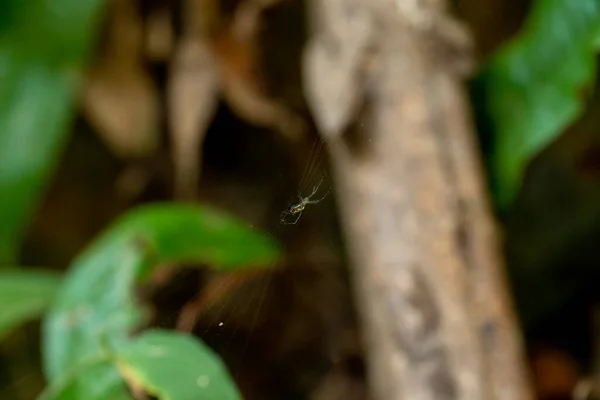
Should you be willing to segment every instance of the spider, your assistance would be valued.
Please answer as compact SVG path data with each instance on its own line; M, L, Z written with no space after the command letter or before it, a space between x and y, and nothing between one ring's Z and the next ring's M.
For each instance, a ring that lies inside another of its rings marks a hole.
M314 185L312 192L308 196L304 197L299 194L298 196L299 202L296 204L291 206L282 213L281 218L281 222L284 224L296 224L300 218L304 210L308 204L316 204L322 201L328 195L330 190L327 191L324 196L316 200L312 200L312 198L316 193L321 185L323 178L315 187ZM288 217L296 216L293 222L288 221Z

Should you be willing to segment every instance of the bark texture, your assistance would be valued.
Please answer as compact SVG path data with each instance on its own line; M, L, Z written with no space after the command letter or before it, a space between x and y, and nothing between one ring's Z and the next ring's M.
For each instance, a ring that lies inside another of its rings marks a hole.
M468 43L462 29L447 16L443 3L435 0L315 0L311 5L315 30L306 54L306 92L317 122L330 150L350 256L353 262L357 300L364 328L370 381L375 399L445 400L456 399L517 400L532 398L525 366L521 340L512 311L491 212L488 203L469 111L458 73L468 65Z

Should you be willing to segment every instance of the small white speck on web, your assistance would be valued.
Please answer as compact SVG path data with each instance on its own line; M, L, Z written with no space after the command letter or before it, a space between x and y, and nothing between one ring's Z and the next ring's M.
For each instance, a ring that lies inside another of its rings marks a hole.
M205 375L202 375L198 377L196 382L198 386L204 388L208 386L210 382L210 378L209 377Z
M221 327L225 324L222 322L221 322L217 325L220 327Z

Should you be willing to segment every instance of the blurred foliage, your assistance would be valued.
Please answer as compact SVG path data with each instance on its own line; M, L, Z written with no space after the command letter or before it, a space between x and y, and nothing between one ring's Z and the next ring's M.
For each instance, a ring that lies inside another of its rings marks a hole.
M41 396L39 400L75 400L84 398L88 399L109 400L132 399L118 371L126 378L131 387L142 389L160 399L179 400L194 398L226 400L236 400L241 398L221 361L211 350L200 342L186 335L163 331L149 331L127 344L111 359L103 359L84 366L80 371L47 391Z
M79 370L71 374L61 381L52 385L40 395L39 400L78 400L82 399L99 400L133 400L124 381L121 377L113 361L108 359L100 359L81 366Z
M67 125L73 115L77 85L101 17L105 0L82 1L78 0L33 0L25 2L17 0L2 1L0 16L0 109L0 223L0 263L12 263L32 212L47 178L51 173L69 132Z
M132 341L130 335L143 321L143 311L134 297L135 281L148 275L155 266L187 261L221 270L274 266L279 256L279 248L265 236L246 227L242 222L205 206L156 204L139 208L127 214L86 250L75 262L59 292L60 277L48 272L17 270L0 271L0 334L22 322L41 314L48 305L52 304L46 323L44 355L50 386L42 395L41 399L130 399L123 378L136 388L143 388L163 399L181 399L201 397L208 399L235 399L240 398L223 365L207 347L189 337L167 332L153 332Z
M134 388L143 390L159 399L182 400L193 398L224 400L236 400L241 398L221 361L207 346L187 335L157 330L144 333L127 344L116 353L88 364L83 364L77 372L51 387L41 396L39 400L76 400L80 399L105 400L133 399L128 391L123 378Z
M142 335L119 351L117 361L120 370L132 386L144 388L149 393L161 399L182 400L193 398L228 400L236 400L241 398L220 359L205 345L189 336L166 331L150 331Z
M206 264L219 270L254 267L272 267L279 257L278 248L267 237L248 228L240 221L205 206L193 206L158 204L143 207L128 214L111 228L76 259L56 300L48 315L44 328L44 358L47 376L52 384L63 385L64 381L90 363L114 358L123 346L129 346L129 336L143 321L143 311L134 297L135 280L149 274L154 267L177 262L192 262ZM202 367L197 370L199 375L214 369L212 359L205 359L210 368ZM137 348L134 344L129 353L134 360ZM93 399L89 393L80 392L80 398ZM158 383L146 382L150 387L157 387ZM180 342L174 339L173 346L180 346ZM195 389L201 392L203 388L196 385ZM167 353L172 353L167 341ZM144 369L146 364L137 367ZM107 375L108 380L115 380ZM222 382L229 382L223 377ZM75 379L83 379L75 375ZM176 383L185 386L183 382Z
M29 320L40 316L50 305L60 286L61 280L59 275L46 271L38 271L14 269L2 269L0 273L0 339L12 329Z
M239 395L225 368L211 350L190 337L166 332L154 332L132 340L129 335L144 321L142 309L134 297L135 281L149 275L155 266L181 262L191 262L221 270L273 266L280 255L277 246L264 236L247 228L244 223L207 207L198 206L152 205L129 213L101 237L76 260L61 286L62 278L50 272L8 269L0 273L0 335L51 308L45 326L44 359L50 384L41 399L131 399L126 381L136 388L146 389L162 399L198 398L237 399ZM83 68L100 21L105 1L54 0L35 0L28 2L10 0L3 3L0 21L0 211L0 263L13 263L31 215L60 155L70 130L68 124L74 114L74 101ZM166 381L164 371L173 379Z
M595 54L600 38L600 0L537 0L521 33L495 55L484 69L477 82L484 95L485 111L490 120L490 128L493 132L490 166L495 197L500 208L504 209L514 200L529 161L581 114L586 91L595 74Z

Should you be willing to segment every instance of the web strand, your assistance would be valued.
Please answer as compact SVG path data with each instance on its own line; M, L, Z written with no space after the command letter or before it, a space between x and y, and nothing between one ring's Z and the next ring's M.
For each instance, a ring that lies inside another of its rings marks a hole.
M252 311L251 320L247 337L242 339L243 341L238 359L236 361L237 367L233 371L234 377L238 378L244 367L244 361L257 326L260 314L264 305L266 296L273 280L274 270L266 270L265 281L259 281L259 287L253 286L251 282L250 290L247 296L244 296L244 303L251 305L257 300L256 309ZM237 307L243 306L243 304L231 304L227 297L234 294L227 292L243 290L246 283L234 284L235 279L225 279L224 281L213 283L219 286L210 289L225 294L211 301L202 312L207 313L221 301L220 309L211 319L202 334L207 335L223 325L230 326ZM320 186L319 182L323 181L323 174L319 172L322 165L322 157L323 141L317 137L313 142L298 184L298 194L306 198L314 187ZM282 212L288 211L294 203L292 202L288 207L277 214L277 218L265 232L269 236L281 244L285 243L286 234L289 230L294 228L294 224L289 225L282 222L281 217ZM226 342L222 342L221 353L227 358L235 338L239 333L239 325L233 322L232 332L224 337ZM326 191L325 195L318 195L322 190L318 189L314 200L320 201L328 195L330 189ZM222 319L224 308L228 309L226 317ZM306 203L309 208L316 203ZM297 201L297 196L295 192L293 199ZM228 275L237 273L229 271ZM301 214L298 219L301 220L303 216Z

